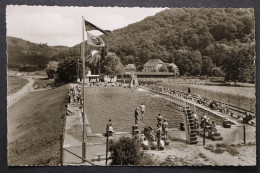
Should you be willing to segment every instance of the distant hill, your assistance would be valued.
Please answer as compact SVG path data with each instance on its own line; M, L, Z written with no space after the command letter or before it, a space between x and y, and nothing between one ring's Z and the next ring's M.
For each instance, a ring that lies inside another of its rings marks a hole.
M7 48L8 64L8 68L29 69L29 71L40 70L45 69L46 65L48 64L49 60L55 58L59 53L64 52L68 50L68 47L64 46L49 46L46 44L38 44L23 40L23 39L12 37L7 37Z
M166 63L175 63L178 67L181 75L195 76L199 75L216 76L225 76L227 80L231 79L241 81L254 80L254 65L253 60L255 56L255 32L254 13L253 9L249 9L221 8L217 9L209 8L174 8L162 11L153 16L148 17L141 21L116 30L107 35L101 35L106 44L106 50L110 52L115 52L118 57L120 57L123 64L135 64L138 70L142 70L144 64L150 59L160 59ZM72 47L56 46L49 46L45 44L37 44L11 37L7 37L8 51L8 67L24 66L28 64L35 65L42 70L50 60L62 61L67 57L80 57L80 43ZM89 54L93 47L89 46L86 50Z
M210 75L212 67L222 67L225 61L231 53L235 48L244 47L248 48L245 53L253 60L254 54L254 44L255 42L254 13L253 9L235 9L229 8L223 9L201 8L175 8L173 9L168 9L158 13L154 16L148 17L141 21L120 29L116 30L111 34L102 36L104 39L109 51L115 52L121 59L124 64L134 63L140 71L144 63L151 59L159 58L165 62L170 63L175 63L179 68L181 74L194 75Z

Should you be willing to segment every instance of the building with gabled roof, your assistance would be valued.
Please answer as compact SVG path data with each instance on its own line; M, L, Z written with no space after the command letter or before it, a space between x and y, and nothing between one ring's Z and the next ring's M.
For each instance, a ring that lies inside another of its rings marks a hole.
M136 68L134 64L127 64L125 67L125 71L128 72L136 72Z
M143 71L146 72L154 72L159 71L160 67L165 63L159 59L151 59L144 64L144 68Z

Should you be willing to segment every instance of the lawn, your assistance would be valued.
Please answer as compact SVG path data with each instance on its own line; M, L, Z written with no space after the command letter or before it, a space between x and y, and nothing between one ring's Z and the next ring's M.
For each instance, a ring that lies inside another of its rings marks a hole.
M62 134L63 122L61 118L64 113L66 100L67 84L56 89L33 92L30 93L8 109L8 166L21 165L59 165L60 161L60 135Z
M16 92L28 83L29 81L23 78L15 76L8 76L7 79L8 80L7 87L8 95Z

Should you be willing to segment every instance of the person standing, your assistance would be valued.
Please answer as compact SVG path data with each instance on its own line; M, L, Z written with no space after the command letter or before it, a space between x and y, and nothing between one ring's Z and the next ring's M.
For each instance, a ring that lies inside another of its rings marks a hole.
M162 131L163 129L164 139L166 142L167 140L168 126L168 123L166 117L164 120Z
M162 122L163 118L161 114L159 112L157 119L159 125L162 126Z
M145 112L145 106L142 102L141 107L141 120L143 120Z
M193 114L195 125L196 131L198 131L199 122L198 117L195 111Z
M138 119L139 113L138 106L135 111L135 124L137 127L138 123Z
M157 134L157 146L158 150L160 150L160 146L161 136L162 129L160 124L157 124L157 132L156 130Z
M112 121L110 118L107 124L106 131L107 131L107 135L113 135L114 131L113 130Z
M112 125L112 120L110 118L107 124L107 131L110 125L111 127Z

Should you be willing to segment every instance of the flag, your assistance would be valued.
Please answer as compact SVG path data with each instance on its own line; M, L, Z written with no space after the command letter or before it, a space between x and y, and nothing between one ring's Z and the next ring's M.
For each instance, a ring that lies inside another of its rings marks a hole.
M105 45L104 40L99 37L92 34L88 32L87 33L87 41L88 45L94 46L97 47L104 47Z
M87 21L85 19L85 25L86 31L97 30L98 30L106 35L107 35L108 32L112 32L108 30L104 30Z

